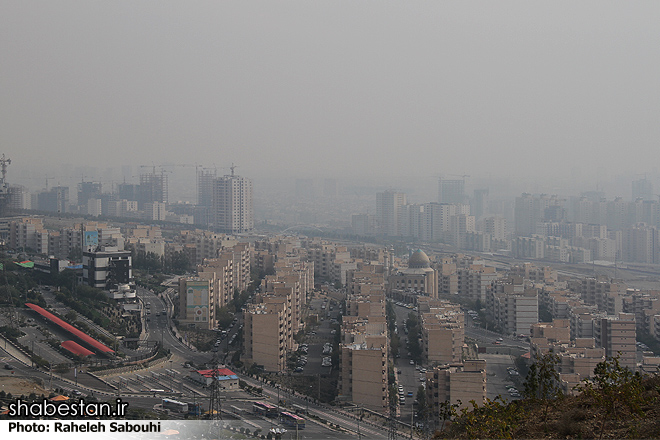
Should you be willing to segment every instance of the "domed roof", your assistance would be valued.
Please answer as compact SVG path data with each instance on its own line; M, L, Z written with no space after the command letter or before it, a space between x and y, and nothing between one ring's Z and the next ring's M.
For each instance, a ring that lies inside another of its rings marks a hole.
M410 257L408 261L408 268L414 269L425 268L429 268L431 263L429 258L425 252L420 249L414 251Z

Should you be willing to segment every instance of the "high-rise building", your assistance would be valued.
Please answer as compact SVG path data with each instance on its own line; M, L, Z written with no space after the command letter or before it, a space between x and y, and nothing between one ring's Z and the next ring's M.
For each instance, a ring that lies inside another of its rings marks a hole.
M465 181L463 180L445 180L441 178L439 180L439 197L438 201L441 203L445 203L456 204L465 203L465 193L464 195Z
M78 206L86 208L88 205L88 199L100 199L102 192L102 184L99 182L82 182L78 184Z
M653 189L653 185L650 181L645 178L632 181L632 200L643 199L643 200L652 201L656 200Z
M489 189L478 189L474 191L474 197L471 204L471 212L477 220L488 214Z
M386 192L377 193L376 197L377 207L377 219L380 228L380 232L390 236L401 236L400 219L402 208L406 203L406 194L393 191L384 191Z
M139 198L140 190L140 186L136 184L121 183L117 185L117 189L118 199L121 200L137 201Z
M202 168L197 175L197 205L211 208L213 200L213 189L214 181L217 177L217 169L210 169Z
M215 179L213 186L213 203L212 210L214 223L214 227L217 231L231 234L249 232L254 228L254 219L252 185L252 181L246 178L234 175L232 169L232 174Z
M159 175L155 170L151 173L141 174L140 179L139 194L139 198L138 200L141 208L147 203L157 202L164 203L168 203L168 177L163 170Z
M515 225L515 233L519 236L529 236L535 233L537 222L547 220L554 221L558 221L564 217L562 206L564 201L556 196L550 196L543 194L535 196L524 192L521 196L516 198L514 215Z
M31 199L30 194L25 186L19 185L12 185L7 188L8 196L8 206L9 212L25 209L31 209Z
M66 213L69 203L69 187L58 186L53 188L49 191L43 192L38 194L38 210Z

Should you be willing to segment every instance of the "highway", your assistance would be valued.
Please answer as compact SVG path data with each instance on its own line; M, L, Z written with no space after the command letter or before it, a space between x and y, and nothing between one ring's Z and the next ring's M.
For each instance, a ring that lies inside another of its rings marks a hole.
M92 395L101 400L107 400L120 397L130 404L129 408L141 408L150 411L166 397L178 398L188 402L201 401L208 407L208 390L187 379L190 370L183 365L187 360L201 366L211 360L212 353L200 352L190 347L176 337L171 328L172 305L161 295L157 295L148 290L140 288L137 295L143 304L150 303L152 312L143 322L145 331L141 343L146 346L158 342L171 351L172 358L148 370L129 371L102 377L102 381L78 369L76 378L72 372L61 375L33 368L15 358L21 356L10 348L0 351L0 357L10 360L14 376L37 379L46 388L61 388L70 392L79 391L84 395ZM387 430L365 419L360 421L355 415L314 401L300 395L291 396L287 392L287 404L308 408L310 415L307 428L298 432L298 438L322 438L335 439L356 437L358 430L365 438L387 438ZM240 425L254 429L258 426L265 430L274 424L272 420L262 420L250 413L251 403L255 398L241 391L224 392L223 419L229 420L236 416L229 415L231 406L244 408L245 414L230 423ZM276 401L278 390L248 377L239 374L240 378L250 384L264 387L264 395L260 398ZM164 390L162 394L149 392L156 389ZM237 324L231 331L238 332ZM163 309L167 310L166 315L161 314ZM171 414L175 418L181 418L176 414ZM8 370L2 374L12 374ZM317 422L317 418L327 423ZM160 316L154 316L158 310ZM337 426L329 427L330 423Z

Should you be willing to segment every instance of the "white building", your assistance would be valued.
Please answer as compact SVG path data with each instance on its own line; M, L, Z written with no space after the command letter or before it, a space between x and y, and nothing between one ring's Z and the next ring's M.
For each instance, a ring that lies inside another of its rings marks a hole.
M376 215L379 225L381 233L390 236L397 236L402 235L401 225L400 224L402 208L406 203L406 194L393 191L386 191L376 194Z
M235 176L232 168L232 174L215 179L213 186L213 202L212 209L215 229L221 232L234 234L252 231L254 227L254 221L252 180L243 177Z

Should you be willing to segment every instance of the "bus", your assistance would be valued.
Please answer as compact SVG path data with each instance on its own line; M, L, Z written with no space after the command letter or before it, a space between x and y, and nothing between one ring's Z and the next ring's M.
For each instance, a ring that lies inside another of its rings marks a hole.
M253 403L253 411L255 414L273 418L277 416L277 407L273 405L260 401L258 401Z
M305 419L295 414L288 412L280 412L280 421L285 425L290 427L294 427L297 429L301 429L305 428Z
M162 405L163 409L165 409L182 413L188 413L189 408L187 403L181 402L171 399L162 399Z

